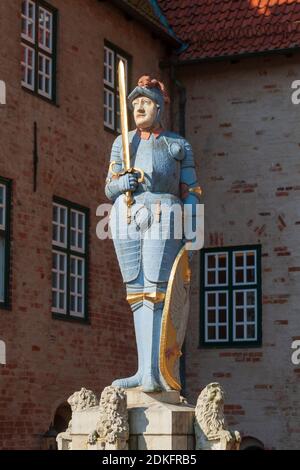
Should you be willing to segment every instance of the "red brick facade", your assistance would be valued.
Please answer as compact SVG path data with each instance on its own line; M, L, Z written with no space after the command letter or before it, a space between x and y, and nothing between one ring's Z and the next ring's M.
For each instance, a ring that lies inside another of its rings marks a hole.
M103 128L103 56L104 40L108 40L132 56L132 78L135 82L145 71L145 58L147 58L147 72L163 78L159 70L158 61L166 56L166 45L160 40L153 38L151 31L106 2L91 0L54 0L50 3L59 10L57 69L57 106L25 91L21 86L20 56L21 0L1 1L1 44L0 76L7 84L7 105L0 108L0 139L1 143L0 176L12 179L11 292L11 310L0 310L0 339L5 341L7 349L6 366L0 364L0 449L36 449L42 446L42 435L48 430L57 409L75 391L84 386L98 393L115 378L134 372L135 350L132 320L111 241L100 241L96 236L96 208L102 202L106 202L104 187L111 145L115 136ZM51 315L52 199L55 195L90 209L89 252L89 325L56 320ZM34 122L37 123L38 163L37 170L37 191L33 192L33 178Z
M169 69L160 70L159 63L169 58L170 51L165 41L154 36L151 29L114 6L115 2L91 0L50 0L59 12L57 67L57 104L51 104L21 88L20 46L21 0L0 1L0 16L5 19L1 27L0 77L7 85L7 106L0 106L0 177L12 179L11 248L11 310L0 310L0 340L5 341L7 349L6 365L0 365L0 449L37 449L43 446L42 436L49 428L59 407L62 421L66 412L61 406L72 393L84 386L98 393L115 378L134 372L136 356L132 320L111 241L99 241L96 236L96 207L105 200L104 187L110 150L114 135L103 128L103 52L105 39L132 55L132 80L146 73L160 76L168 85ZM239 60L179 66L176 70L177 86L187 90L186 115L186 136L193 148L205 206L205 248L260 244L262 249L262 346L251 348L199 348L200 297L200 269L197 255L193 267L192 305L186 343L186 396L193 404L202 387L213 381L221 382L226 392L226 412L230 426L240 431L252 446L258 440L267 448L299 448L299 368L291 362L291 342L300 338L298 306L300 261L298 253L299 201L299 108L291 102L291 82L298 79L299 53L246 58ZM54 320L51 313L52 201L54 195L90 209L89 250L89 324ZM34 122L37 129L37 187L34 193ZM172 103L172 122L179 121L180 102ZM188 1L185 18L190 18Z

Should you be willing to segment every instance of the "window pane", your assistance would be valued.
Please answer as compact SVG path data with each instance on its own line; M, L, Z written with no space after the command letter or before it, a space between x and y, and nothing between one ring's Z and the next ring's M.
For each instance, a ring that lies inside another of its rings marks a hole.
M243 322L244 320L244 309L236 309L236 322Z
M114 73L115 75L114 68L114 52L110 49L108 47L104 47L104 83L112 87L114 87Z
M215 273L216 272L210 271L208 273L208 284L214 284L212 285L216 284Z
M255 333L255 324L250 324L252 325L247 325L247 339L255 339L256 334Z
M219 339L222 340L226 340L227 338L227 327L225 326L220 326L219 329Z
M206 339L211 340L215 340L216 338L216 328L212 326L209 326L208 329L208 338Z
M34 50L30 47L23 44L22 45L22 56L21 60L22 80L22 85L31 90L34 90L34 75L35 59Z
M233 252L233 270L234 268L233 276L235 284L250 283L256 283L256 251L247 251L242 252Z
M255 305L256 301L256 291L252 290L253 291L247 291L247 305Z
M66 254L57 252L53 252L52 277L52 311L60 313L66 313L66 294L67 262L67 258Z
M226 306L227 304L227 297L226 293L220 293L219 296L219 306Z
M114 113L114 95L110 90L104 89L104 124L109 127L109 128L114 129L114 117L113 119Z
M234 325L236 335L234 339L239 340L243 339L247 340L256 339L251 332L251 336L249 337L247 332L248 330L248 326L254 325L254 331L256 331L257 314L256 313L256 290L245 290L241 291L234 291L234 303L236 307L234 317ZM249 331L253 331L252 326ZM239 303L236 301L239 300Z
M227 275L226 271L223 270L218 272L218 283L221 284L226 284L226 273Z
M215 310L209 310L208 313L208 323L216 323L216 314Z
M247 255L247 266L255 266L255 252L248 252Z
M227 321L227 311L222 309L223 310L219 310L219 323L226 323Z
M247 276L246 282L248 283L255 282L255 269L247 269L247 273L246 278Z
M243 267L244 263L244 254L243 252L241 253L234 253L235 259L235 266L239 267Z
M239 339L244 339L244 325L237 325L236 328L236 338Z
M59 246L66 247L67 241L67 208L54 203L53 206L53 225L52 223L53 231L53 243Z
M50 52L52 51L52 47L53 25L53 17L52 13L41 7L39 7L39 46L44 49Z
M35 38L35 3L34 3L30 0L23 0L22 3L22 11L21 15L22 23L22 37L29 41L34 42Z
M208 299L208 307L211 307L216 305L216 294L214 293L208 293L207 297Z
M255 322L255 309L254 309L250 308L252 309L247 309L247 322Z
M71 259L71 273L70 271L71 279L71 288L70 311L73 316L80 317L84 317L83 299L84 297L84 265L85 261L80 258L72 256Z
M216 260L215 255L208 255L207 258L207 264L208 268L215 268L216 264Z
M242 292L236 292L235 295L235 299L236 305L244 305L244 293Z
M76 244L76 231L72 229L71 232L71 246L75 246Z
M206 273L206 286L213 285L226 285L228 282L228 257L227 253L210 253L205 255Z
M84 252L85 248L84 238L85 234L85 227L84 229L85 221L85 214L76 210L71 210L71 246L72 250L75 250L80 252Z
M218 267L221 268L226 268L227 266L227 256L225 254L221 254L220 256L219 254L218 261Z
M52 89L51 91L52 83L52 59L40 53L38 55L38 93L48 98L52 98Z

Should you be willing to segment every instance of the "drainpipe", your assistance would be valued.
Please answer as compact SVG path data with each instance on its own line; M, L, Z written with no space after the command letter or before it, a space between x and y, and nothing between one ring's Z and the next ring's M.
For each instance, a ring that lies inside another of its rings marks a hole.
M186 133L185 123L186 107L186 89L184 85L176 78L175 70L175 66L172 62L171 67L171 73L172 89L174 90L173 97L175 94L177 88L179 96L179 110L178 108L179 116L179 123L178 121L179 129L179 134L184 137ZM171 129L174 130L174 104L172 99L171 104Z

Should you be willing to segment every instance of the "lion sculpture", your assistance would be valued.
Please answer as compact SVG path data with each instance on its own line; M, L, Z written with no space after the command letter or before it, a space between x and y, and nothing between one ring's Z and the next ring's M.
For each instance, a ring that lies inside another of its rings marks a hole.
M89 435L88 442L89 444L94 445L98 442L102 450L128 450L129 429L128 420L127 401L125 392L122 388L109 386L102 391L99 407L99 418L97 423L96 430Z
M197 450L239 450L241 437L238 431L230 431L225 428L224 411L224 392L219 383L209 383L201 392L198 398L195 413L195 420L194 424Z

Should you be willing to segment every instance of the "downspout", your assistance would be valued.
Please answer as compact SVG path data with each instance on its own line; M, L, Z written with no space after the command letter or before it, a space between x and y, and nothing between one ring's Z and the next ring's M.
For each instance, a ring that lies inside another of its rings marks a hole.
M179 128L178 131L181 136L185 137L186 133L185 119L186 113L186 89L184 85L176 77L175 66L172 62L171 67L171 75L172 89L174 90L173 97L175 94L177 88L179 97L179 110L178 108L179 115L178 124ZM175 126L174 119L174 100L171 100L171 115L170 119L171 123L171 128L173 131Z

